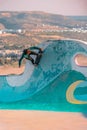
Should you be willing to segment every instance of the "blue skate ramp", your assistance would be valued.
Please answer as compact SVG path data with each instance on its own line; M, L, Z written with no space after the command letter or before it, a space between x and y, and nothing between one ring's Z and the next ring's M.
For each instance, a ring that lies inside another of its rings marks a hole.
M27 61L24 73L21 75L17 75L0 76L0 108L3 109L25 109L44 110L65 111L87 111L87 67L80 67L76 65L74 59L77 54L83 54L87 55L87 45L80 41L70 40L50 40L38 45L44 49L44 52L39 65L35 68L30 61Z

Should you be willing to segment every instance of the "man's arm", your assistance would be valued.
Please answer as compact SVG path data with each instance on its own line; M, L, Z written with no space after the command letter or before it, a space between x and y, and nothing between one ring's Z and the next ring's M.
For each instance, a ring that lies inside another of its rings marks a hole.
M21 65L21 63L24 57L24 52L19 60L19 68Z
M42 49L38 47L34 46L33 46L28 49L32 50L36 49L37 51L37 49L42 52Z

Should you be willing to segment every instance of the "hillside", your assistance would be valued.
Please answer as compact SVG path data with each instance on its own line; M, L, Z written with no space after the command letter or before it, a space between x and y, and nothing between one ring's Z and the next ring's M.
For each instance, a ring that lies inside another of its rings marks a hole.
M87 16L67 16L70 18L75 19L73 20L83 21L87 22Z
M55 26L66 27L70 28L74 27L77 27L77 23L79 28L81 26L85 26L85 24L87 23L83 22L73 19L72 18L60 15L47 13L43 12L32 11L26 12L7 12L7 11L5 12L1 11L0 14L0 24L4 24L2 25L7 29L17 29L19 28L24 29L28 29L26 30L34 28L37 26L39 26L43 24L54 26L57 25Z
M79 39L85 41L87 41L87 22L84 21L86 20L80 20L76 17L67 17L62 15L52 14L44 12L38 12L34 11L28 12L15 12L1 11L0 14L0 50L4 49L2 48L9 49L22 49L26 48L30 46L36 45L44 41L52 39L70 38ZM22 33L17 33L17 30L22 30ZM81 19L80 16L79 18Z

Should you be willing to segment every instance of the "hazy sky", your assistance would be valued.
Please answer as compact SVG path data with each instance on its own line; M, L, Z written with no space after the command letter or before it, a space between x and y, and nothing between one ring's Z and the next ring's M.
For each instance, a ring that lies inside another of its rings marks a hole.
M0 11L6 10L7 11L31 11L35 10L33 11L44 11L46 12L59 14L66 15L87 15L87 0L0 0Z

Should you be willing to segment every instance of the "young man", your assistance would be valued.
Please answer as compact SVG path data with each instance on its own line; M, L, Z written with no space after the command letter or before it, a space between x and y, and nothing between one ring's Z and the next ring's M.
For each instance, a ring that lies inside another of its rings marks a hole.
M36 55L37 58L39 54L42 54L42 49L38 47L31 47L27 49L24 49L21 57L19 60L19 68L21 65L21 61L22 63L23 58L30 60L34 65L38 65L36 64L36 60L35 60L30 56L32 55ZM34 50L38 50L38 52L32 51Z

